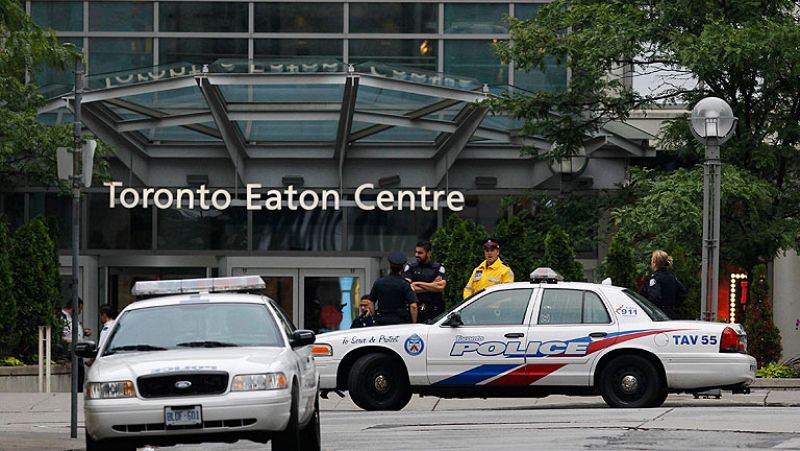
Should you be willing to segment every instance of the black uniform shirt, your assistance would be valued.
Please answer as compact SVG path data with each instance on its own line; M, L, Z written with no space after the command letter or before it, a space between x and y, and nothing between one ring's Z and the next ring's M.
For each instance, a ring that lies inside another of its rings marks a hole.
M353 320L351 328L355 328L370 327L375 325L375 320L374 316L359 316Z
M445 267L438 262L432 261L426 264L415 262L405 266L404 278L412 282L423 282L430 283L435 281L438 276L446 281ZM443 304L442 292L427 292L416 293L420 303L431 305Z
M384 315L389 314L393 315L402 309L406 309L409 305L417 303L417 297L410 285L400 274L390 274L376 280L369 295L369 299L376 303L376 311Z
M671 314L673 309L679 306L686 297L687 293L686 289L671 272L665 269L660 269L654 272L641 288L640 293L649 300L664 310L670 310L665 313Z

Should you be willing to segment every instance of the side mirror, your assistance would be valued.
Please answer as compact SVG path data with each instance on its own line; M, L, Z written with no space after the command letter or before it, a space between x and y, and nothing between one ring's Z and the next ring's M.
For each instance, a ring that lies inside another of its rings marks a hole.
M293 348L297 348L309 345L314 344L316 339L314 332L310 330L295 330L290 338L290 343Z
M80 357L89 359L93 359L97 357L97 348L95 342L91 341L87 341L78 343L75 347L75 354Z
M463 323L460 312L452 312L448 317L447 322L446 320L445 324L451 327L458 327L463 325Z

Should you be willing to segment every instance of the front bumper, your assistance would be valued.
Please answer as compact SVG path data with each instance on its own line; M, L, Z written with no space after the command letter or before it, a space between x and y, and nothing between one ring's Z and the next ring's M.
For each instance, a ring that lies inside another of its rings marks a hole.
M661 355L667 377L668 385L671 390L680 390L704 388L736 386L747 387L755 381L756 359L749 355L733 353L717 353L713 354L683 354Z
M221 395L146 399L140 398L85 400L84 407L86 430L89 435L96 440L148 437L175 437L180 444L180 436L223 433L237 434L265 433L284 430L290 418L291 402L291 394L288 389L278 390L227 393ZM199 427L183 429L165 429L164 407L169 406L188 406L190 405L202 405L202 416L203 424Z

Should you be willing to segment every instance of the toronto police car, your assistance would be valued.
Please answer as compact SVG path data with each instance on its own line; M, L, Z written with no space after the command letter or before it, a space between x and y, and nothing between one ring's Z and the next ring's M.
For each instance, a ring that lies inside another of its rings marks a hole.
M323 391L348 390L353 401L365 410L401 410L415 393L447 397L490 397L494 396L541 397L550 394L601 395L611 407L655 407L661 405L670 392L697 392L718 388L747 393L755 377L755 359L746 354L746 335L741 325L696 321L672 321L652 304L631 290L603 284L560 282L557 274L548 268L540 268L532 273L532 283L512 283L493 286L477 293L430 324L408 324L339 331L319 335L314 349Z
M320 449L318 395L318 376L312 356L313 332L295 329L281 309L271 300L263 296L224 292L262 289L265 282L258 276L225 278L150 282L137 282L132 291L133 295L152 298L135 302L124 309L99 349L92 343L78 344L78 355L95 359L88 372L85 385L86 450L123 450L146 444L157 445L248 439L265 443L272 439L274 449Z

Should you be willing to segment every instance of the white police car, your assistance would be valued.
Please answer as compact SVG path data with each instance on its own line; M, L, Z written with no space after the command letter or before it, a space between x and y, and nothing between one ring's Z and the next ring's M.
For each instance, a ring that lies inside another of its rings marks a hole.
M318 376L311 352L315 337L312 331L296 330L281 309L271 299L256 295L224 292L264 288L264 283L259 276L241 277L136 283L132 291L137 296L176 295L134 302L123 310L98 351L93 343L78 344L80 356L95 359L86 377L84 406L87 450L122 450L144 445L164 445L248 439L265 443L272 439L274 449L320 449L318 395Z
M741 325L696 321L671 321L657 308L633 291L609 285L557 281L557 274L548 268L539 268L532 275L532 282L497 285L478 293L429 324L410 324L339 331L319 335L314 349L323 391L348 390L353 401L365 410L401 410L415 393L447 397L490 397L494 396L539 397L551 394L602 395L607 404L614 407L655 407L662 404L670 392L701 392L715 387L745 393L755 378L755 359L746 354L746 335Z

